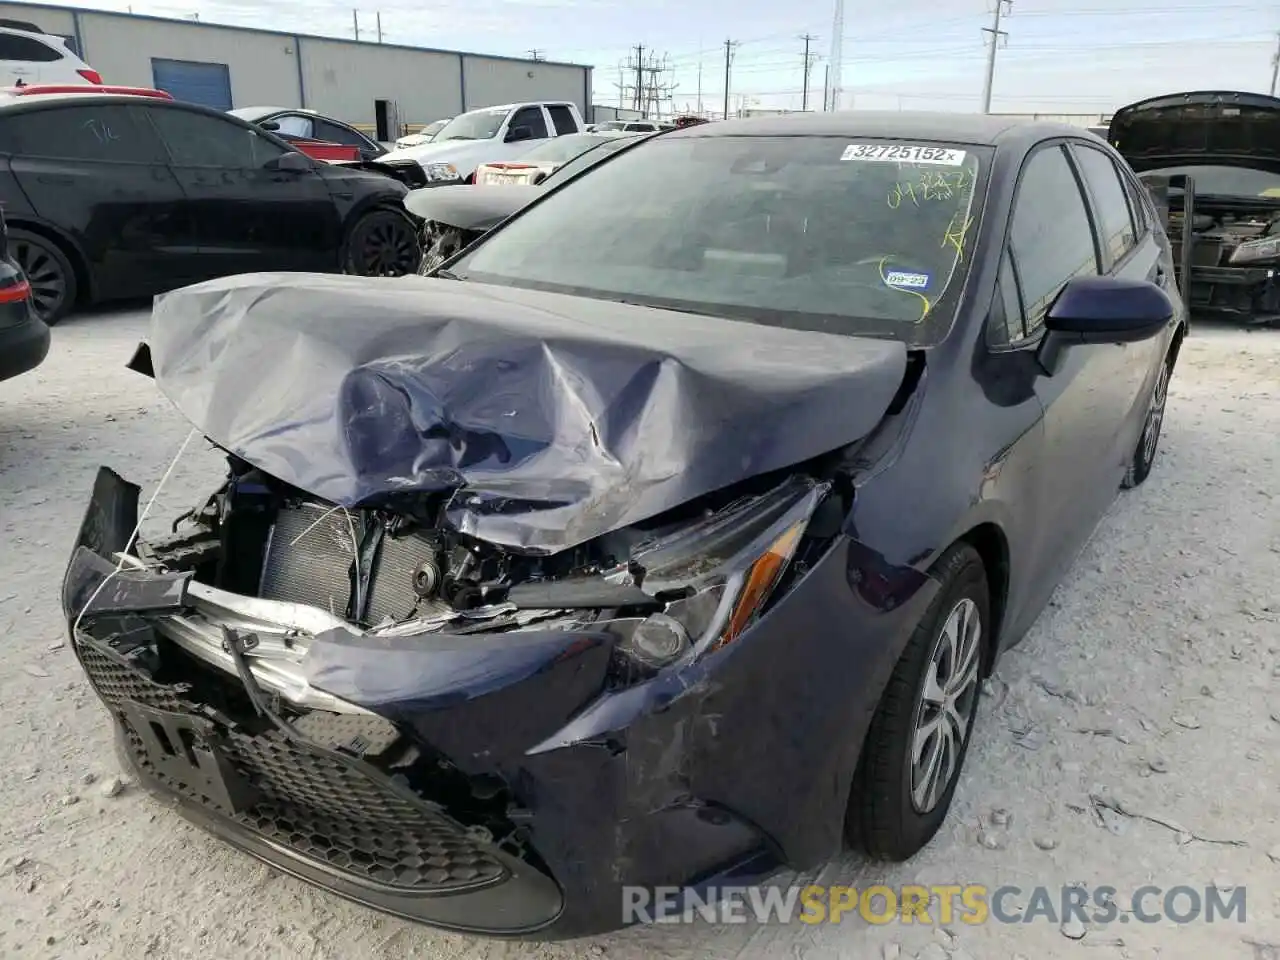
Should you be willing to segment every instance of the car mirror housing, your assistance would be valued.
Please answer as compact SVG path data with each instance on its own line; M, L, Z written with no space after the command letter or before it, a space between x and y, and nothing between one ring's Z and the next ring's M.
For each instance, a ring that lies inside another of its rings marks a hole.
M505 137L505 142L518 142L533 139L533 132L531 128L527 126L521 125L512 127L509 129Z
M1121 342L1145 339L1155 335L1168 324L1175 312L1175 305L1167 293L1159 286L1149 281L1125 279L1106 276L1082 276L1069 281L1052 304L1045 319L1045 326L1048 331L1065 335L1069 339L1084 342Z
M275 172L302 173L311 171L313 166L310 160L300 153L290 151L270 160L264 165L265 169Z

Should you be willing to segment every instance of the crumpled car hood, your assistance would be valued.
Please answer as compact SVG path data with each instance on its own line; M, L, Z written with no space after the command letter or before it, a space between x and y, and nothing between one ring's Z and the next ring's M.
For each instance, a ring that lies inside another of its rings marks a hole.
M435 222L468 231L487 232L540 196L545 188L541 185L525 184L508 184L504 185L450 185L420 188L409 192L403 203L409 212L425 221Z
M572 296L413 276L393 279L300 274L254 274L201 283L156 298L149 338L152 368L159 388L193 424L217 444L286 483L341 506L372 505L406 493L455 489L446 516L458 530L497 545L539 553L556 552L650 517L741 480L793 465L863 438L879 423L904 378L907 350L901 342L790 330Z

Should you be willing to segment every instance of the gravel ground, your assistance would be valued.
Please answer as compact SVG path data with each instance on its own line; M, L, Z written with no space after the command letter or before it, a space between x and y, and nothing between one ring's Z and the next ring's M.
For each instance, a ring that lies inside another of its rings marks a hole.
M145 326L145 313L134 308L73 320L56 329L52 356L39 371L0 385L0 624L8 654L0 662L0 696L6 724L0 751L0 956L78 957L503 958L875 958L1201 958L1280 960L1280 613L1280 470L1280 333L1200 328L1187 343L1172 389L1161 458L1148 485L1121 497L1025 642L1004 658L982 707L973 750L948 823L933 844L911 863L886 870L847 856L816 874L822 883L976 883L1053 887L1076 882L1116 887L1121 901L1139 885L1245 886L1247 922L1092 925L1077 941L1049 922L952 928L953 937L919 925L695 925L640 928L592 941L534 946L448 936L377 915L271 871L201 834L128 783L119 791L104 712L85 684L66 645L57 602L61 571L97 466L109 462L150 489L189 430L145 380L122 369ZM162 520L191 505L207 487L218 460L193 444L155 509ZM1099 797L1136 816L1097 811Z

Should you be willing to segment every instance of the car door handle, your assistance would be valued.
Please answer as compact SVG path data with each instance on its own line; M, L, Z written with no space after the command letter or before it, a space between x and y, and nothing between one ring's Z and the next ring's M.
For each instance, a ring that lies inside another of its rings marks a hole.
M74 178L68 175L45 174L37 177L38 182L53 185L69 185L74 183Z

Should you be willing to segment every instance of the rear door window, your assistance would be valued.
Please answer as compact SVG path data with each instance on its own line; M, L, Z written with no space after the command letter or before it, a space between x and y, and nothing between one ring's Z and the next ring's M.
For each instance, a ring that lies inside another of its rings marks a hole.
M546 108L551 118L557 135L573 134L579 132L577 124L569 107L562 105L553 105Z
M38 62L56 62L65 58L65 53L56 49L52 46L28 37L8 33L0 35L0 60L9 61Z
M69 106L11 113L0 119L0 150L21 155L65 160L149 163L165 161L164 151L153 131L138 120L125 105Z
M179 108L151 108L145 112L159 132L176 165L248 169L260 169L269 161L287 152L251 127L244 127L228 119Z
M548 133L541 107L525 107L516 111L509 124L508 130L521 126L529 127L533 139L547 138Z
M314 124L312 118L295 114L289 114L271 118L270 122L276 125L275 132L281 136L309 139L314 136Z
M356 147L363 150L369 149L374 145L357 131L339 124L317 119L315 126L316 135L320 140Z
M1133 223L1127 193L1111 158L1101 151L1083 144L1074 144L1073 151L1093 200L1102 245L1110 265L1123 259L1136 244L1136 233Z

